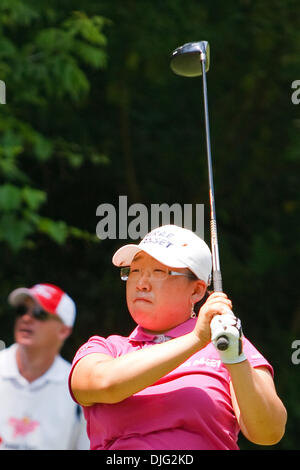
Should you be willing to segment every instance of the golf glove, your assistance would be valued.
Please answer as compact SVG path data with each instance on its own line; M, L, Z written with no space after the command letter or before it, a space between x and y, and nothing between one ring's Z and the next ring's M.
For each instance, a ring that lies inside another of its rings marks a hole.
M217 315L212 319L211 324L211 338L212 342L216 348L219 353L221 359L224 364L232 364L241 362L247 359L243 352L242 333L241 323L239 319L235 317L232 313L227 313L229 314ZM217 343L221 336L226 336L229 342L228 347L224 350L217 347Z

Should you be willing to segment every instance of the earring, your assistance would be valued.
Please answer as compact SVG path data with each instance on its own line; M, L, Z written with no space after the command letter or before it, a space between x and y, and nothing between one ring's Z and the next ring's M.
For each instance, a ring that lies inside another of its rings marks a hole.
M196 313L194 311L194 306L192 303L191 313L190 318L196 318Z

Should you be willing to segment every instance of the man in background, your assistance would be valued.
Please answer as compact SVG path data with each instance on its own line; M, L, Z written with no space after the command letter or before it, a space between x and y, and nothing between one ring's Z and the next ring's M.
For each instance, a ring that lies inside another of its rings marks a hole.
M76 307L74 301L58 287L52 284L37 284L30 288L18 288L11 292L8 299L10 305L14 308L15 316L14 336L15 340L14 344L0 352L0 449L57 450L89 449L89 442L86 432L86 424L80 407L73 402L68 391L68 377L70 369L70 364L60 356L60 351L65 341L71 333L76 314Z

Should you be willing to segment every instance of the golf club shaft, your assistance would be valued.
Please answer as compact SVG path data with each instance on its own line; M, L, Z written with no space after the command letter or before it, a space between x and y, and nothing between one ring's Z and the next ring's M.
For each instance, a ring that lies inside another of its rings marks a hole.
M209 188L210 212L210 231L211 239L212 261L213 288L215 292L222 292L222 279L220 267L217 230L216 215L214 193L214 188L212 164L210 137L209 115L208 110L207 90L206 73L206 57L204 53L200 53L200 57L202 68L202 76L204 104L205 125L206 131L207 158L208 164ZM228 348L229 344L229 341L225 333L217 340L217 348L224 350Z
M218 240L217 231L216 214L214 192L213 172L212 167L211 147L210 142L210 131L208 110L207 93L206 73L205 68L205 54L201 60L202 65L203 81L204 110L205 120L206 135L207 157L208 165L209 187L210 213L210 223L211 245L212 253L213 279L213 283L214 291L222 292L222 278L221 274L219 257Z
M175 74L187 77L193 77L202 75L205 122L206 135L207 155L209 183L210 220L211 249L212 255L212 268L213 288L215 292L223 292L222 287L222 281L219 257L216 216L215 205L213 176L210 137L210 128L209 123L207 91L206 72L209 68L209 45L207 41L199 41L197 42L187 43L173 51L171 63L171 67ZM216 345L219 350L224 350L228 348L229 344L228 337L224 330L218 337Z

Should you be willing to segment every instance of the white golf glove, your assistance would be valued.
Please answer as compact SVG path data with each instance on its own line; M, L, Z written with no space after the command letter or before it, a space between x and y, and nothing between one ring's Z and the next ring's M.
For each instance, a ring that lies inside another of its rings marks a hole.
M227 313L229 314L217 315L213 318L211 322L211 339L214 345L219 353L221 359L224 364L232 364L241 362L247 359L243 351L242 336L242 332L241 323L239 319L235 317L232 313ZM229 342L227 349L223 350L217 347L217 343L221 336L226 336Z

